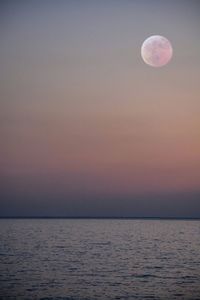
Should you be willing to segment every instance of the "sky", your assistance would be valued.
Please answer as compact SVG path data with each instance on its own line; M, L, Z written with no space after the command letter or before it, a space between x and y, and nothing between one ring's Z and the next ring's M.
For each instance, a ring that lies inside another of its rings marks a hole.
M0 200L0 216L26 216L159 217L200 217L200 38L200 3L196 0L181 1L133 0L81 1L77 0L57 1L13 1L0 1ZM161 68L154 68L145 64L141 57L141 45L146 38L154 34L162 35L169 39L173 48L173 56L169 64Z

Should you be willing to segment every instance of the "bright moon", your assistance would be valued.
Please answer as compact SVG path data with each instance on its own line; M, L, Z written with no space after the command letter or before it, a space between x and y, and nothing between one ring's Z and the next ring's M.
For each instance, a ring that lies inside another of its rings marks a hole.
M158 35L154 35L149 37L143 42L141 49L141 55L145 63L153 67L161 67L165 65L171 60L173 52L172 46L169 40L166 38L162 36Z

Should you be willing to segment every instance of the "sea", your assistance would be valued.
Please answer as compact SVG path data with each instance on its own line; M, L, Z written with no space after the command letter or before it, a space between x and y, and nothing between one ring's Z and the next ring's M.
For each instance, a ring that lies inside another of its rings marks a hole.
M0 299L54 300L109 300L156 299L171 300L175 299L188 300L200 299L200 220L122 219L39 219L0 219Z

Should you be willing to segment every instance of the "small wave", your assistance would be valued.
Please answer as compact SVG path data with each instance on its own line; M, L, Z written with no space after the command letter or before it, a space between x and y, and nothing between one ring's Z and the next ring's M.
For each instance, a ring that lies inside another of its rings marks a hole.
M38 300L90 300L92 299L86 298L81 298L67 297L43 297Z
M134 277L139 278L144 278L153 277L157 278L158 276L150 274L142 274L140 275L133 275Z

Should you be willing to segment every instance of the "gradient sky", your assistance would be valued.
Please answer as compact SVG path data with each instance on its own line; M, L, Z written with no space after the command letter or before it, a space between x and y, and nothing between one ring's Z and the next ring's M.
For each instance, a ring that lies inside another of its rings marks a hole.
M200 217L200 34L200 1L119 0L95 1L11 1L0 1L0 142L0 177L1 183L0 216L123 216ZM141 44L149 36L155 34L163 35L171 41L174 53L172 60L167 66L160 68L152 68L143 62L140 55Z

